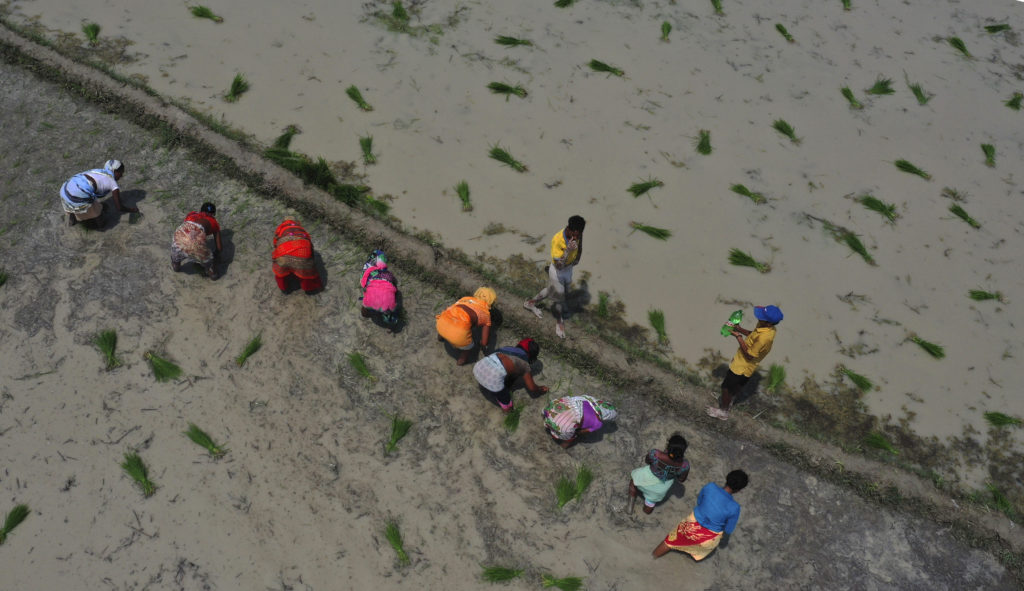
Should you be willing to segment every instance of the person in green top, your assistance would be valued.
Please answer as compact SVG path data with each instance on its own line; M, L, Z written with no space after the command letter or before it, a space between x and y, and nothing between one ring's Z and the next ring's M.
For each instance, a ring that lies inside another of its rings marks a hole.
M542 318L542 311L535 305L549 296L553 298L552 311L556 320L556 335L561 338L565 337L564 317L566 310L566 294L572 281L573 269L579 262L582 256L583 248L582 237L586 222L582 216L574 215L569 219L566 227L555 234L551 241L551 261L548 267L548 285L535 296L524 303L524 307L534 313L538 318Z

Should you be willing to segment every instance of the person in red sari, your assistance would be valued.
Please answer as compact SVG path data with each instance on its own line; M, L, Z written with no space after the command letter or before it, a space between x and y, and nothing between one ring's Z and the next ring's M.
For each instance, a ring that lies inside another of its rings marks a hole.
M219 276L215 266L216 259L223 248L221 240L220 226L215 217L216 209L214 203L204 202L198 212L194 211L190 212L174 233L171 248L171 266L174 271L180 271L183 264L193 262L202 266L209 278L215 279ZM207 237L211 234L214 238L215 249L211 252L207 243Z
M741 470L734 470L727 475L725 487L720 487L715 483L709 483L699 491L697 505L689 516L678 524L652 552L653 558L658 558L673 550L689 553L696 562L702 560L707 556L720 544L723 534L731 534L735 529L740 513L740 505L734 500L732 495L745 488L749 480L747 474Z
M272 267L278 287L283 292L287 290L289 277L293 276L297 278L301 288L308 294L317 291L323 287L320 274L315 264L312 242L310 236L298 222L293 217L286 217L284 221L276 228L274 238L274 249L272 253Z

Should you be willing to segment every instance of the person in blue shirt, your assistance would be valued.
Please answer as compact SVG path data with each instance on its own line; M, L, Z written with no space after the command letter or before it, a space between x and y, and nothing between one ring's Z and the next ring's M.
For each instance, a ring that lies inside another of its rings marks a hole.
M743 470L734 470L727 475L725 487L721 487L713 482L704 486L699 493L696 506L689 516L678 524L652 552L653 558L658 558L666 554L670 550L676 550L688 553L697 561L704 559L720 544L723 534L731 534L736 527L740 513L740 505L733 499L733 495L747 486L749 478Z

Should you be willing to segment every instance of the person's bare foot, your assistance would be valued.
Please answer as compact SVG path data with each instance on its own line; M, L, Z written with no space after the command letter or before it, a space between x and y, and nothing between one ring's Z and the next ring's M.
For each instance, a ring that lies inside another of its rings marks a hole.
M706 408L706 414L711 417L719 419L724 421L729 419L729 412L716 407L710 406Z
M654 508L645 504L642 509L645 514L650 514L653 512Z
M461 366L465 365L468 361L469 356L468 352L464 352L466 353L461 354L457 361L457 366Z
M560 338L565 339L565 328L563 322L556 322L556 335Z
M524 308L531 311L535 314L537 318L542 318L543 314L541 310L534 304L533 300L527 300L524 304Z

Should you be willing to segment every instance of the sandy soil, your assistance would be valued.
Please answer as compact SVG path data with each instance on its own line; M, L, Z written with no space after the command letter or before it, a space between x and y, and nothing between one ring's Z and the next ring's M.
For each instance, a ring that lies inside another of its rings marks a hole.
M587 589L709 588L1013 589L1017 582L990 554L963 546L959 530L889 510L782 462L761 446L697 427L691 406L667 391L656 397L640 382L628 389L611 387L547 352L539 377L554 393L588 392L616 401L622 412L617 425L565 452L546 439L537 416L545 401L515 394L528 405L518 432L504 432L499 411L480 396L467 368L458 368L434 340L432 318L451 298L434 287L400 274L409 323L393 335L358 317L357 271L367 247L343 240L334 220L305 220L327 271L327 290L314 297L279 294L270 277L268 255L271 230L288 210L182 152L165 148L160 138L7 64L0 67L0 164L18 178L4 190L3 265L10 278L0 290L0 481L5 507L28 502L33 512L0 549L3 587L15 589L480 589L479 564L526 567L526 577L507 588L538 589L540 573L585 576ZM648 551L690 509L698 487L738 466L750 471L753 485L738 495L745 512L730 543L699 566L676 554L652 563ZM63 226L54 191L67 175L120 154L131 154L123 197L145 213L137 222L111 215L103 232ZM691 440L692 479L651 516L629 513L624 484L642 453L679 429ZM167 244L182 215L205 199L219 203L226 247L223 278L215 282L169 269ZM557 510L553 494L555 480L585 463L597 476L581 501ZM124 452L140 453L159 489L146 499L118 466ZM161 352L184 368L184 379L159 384L142 358L143 351ZM181 434L193 421L232 450L215 462ZM107 372L91 338L104 328L117 330L122 366ZM382 533L389 518L400 524L412 565L400 568ZM381 451L395 413L414 421L412 430L390 457ZM240 369L232 361L252 335L261 333L266 345ZM364 355L375 380L355 374L345 358L354 350ZM497 343L510 343L522 335L498 330Z

